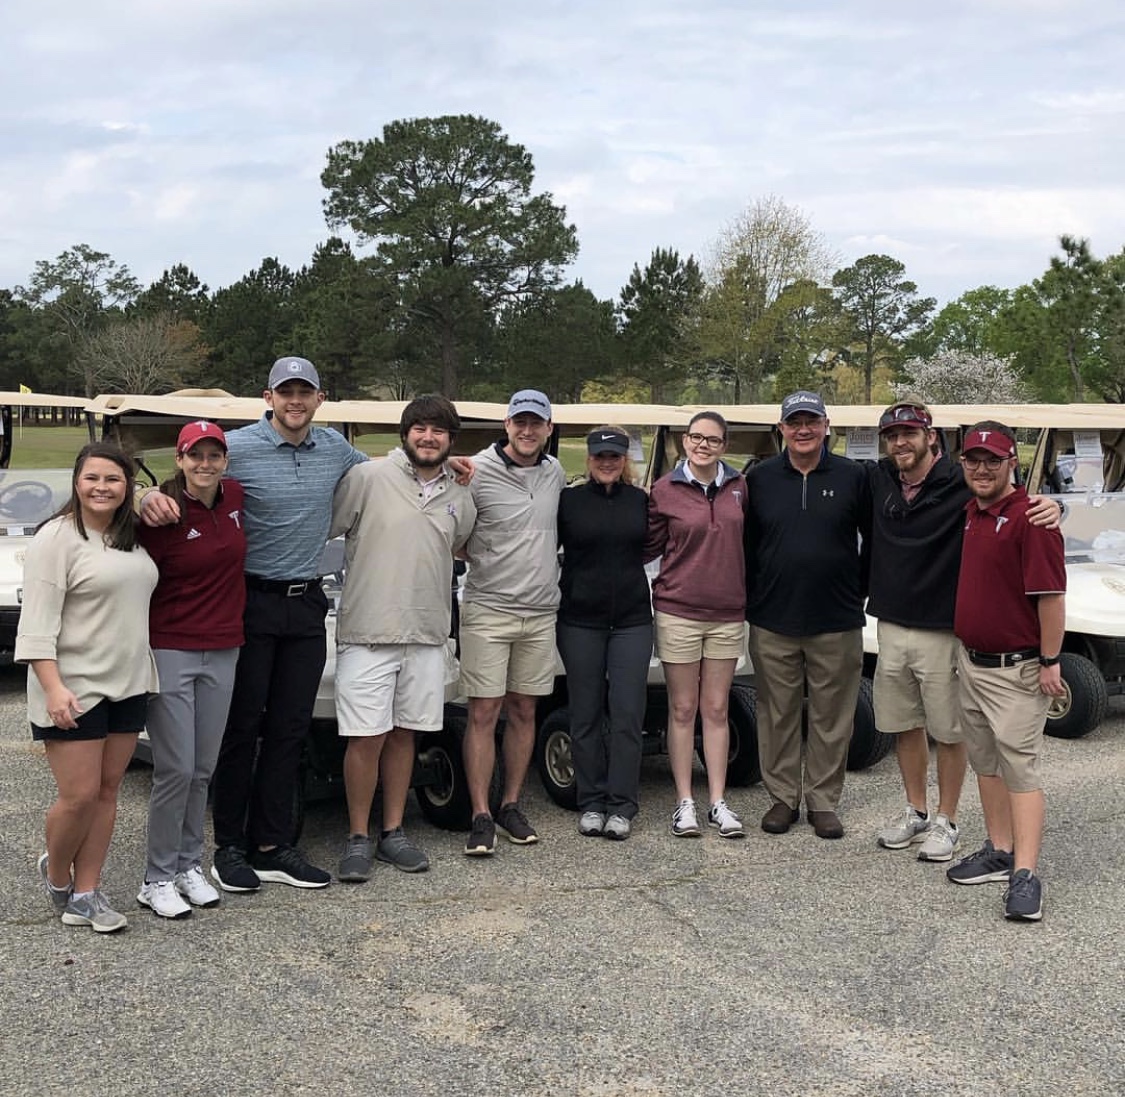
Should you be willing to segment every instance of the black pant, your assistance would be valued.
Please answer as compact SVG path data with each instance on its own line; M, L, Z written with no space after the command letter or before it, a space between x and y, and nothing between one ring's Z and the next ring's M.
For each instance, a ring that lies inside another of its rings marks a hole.
M585 628L559 623L557 627L557 644L567 672L567 685L571 714L571 744L576 783L578 809L633 818L638 809L643 724L647 693L647 675L652 649L652 624L616 629Z
M318 586L297 597L249 588L244 618L245 642L239 657L229 716L213 780L213 815L216 845L247 847L289 844L293 838L292 810L302 751L326 658L325 618L329 604L323 591Z

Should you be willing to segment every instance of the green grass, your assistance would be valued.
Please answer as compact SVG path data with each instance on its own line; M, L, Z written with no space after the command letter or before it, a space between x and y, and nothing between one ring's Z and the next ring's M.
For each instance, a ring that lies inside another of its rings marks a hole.
M85 427L41 426L17 426L14 431L10 468L16 469L71 468L78 452L89 439ZM584 474L586 453L583 439L566 439L561 442L559 456L569 479ZM142 455L145 464L160 481L171 475L175 467L173 448L167 447L147 451ZM397 433L361 435L357 442L358 448L372 456L383 456L400 443Z

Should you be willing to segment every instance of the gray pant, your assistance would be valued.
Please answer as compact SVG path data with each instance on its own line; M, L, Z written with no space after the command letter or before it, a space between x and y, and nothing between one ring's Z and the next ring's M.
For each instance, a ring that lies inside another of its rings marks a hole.
M148 702L147 727L153 754L153 778L148 824L146 882L164 881L201 863L208 788L222 741L232 694L239 648L207 651L154 650L161 690Z
M559 623L557 630L558 648L567 671L567 685L571 714L571 740L579 809L634 818L638 809L643 723L647 699L647 675L652 649L652 624L647 624L614 630L578 627Z
M862 669L862 633L859 629L804 637L789 637L751 625L749 647L754 668L757 702L759 760L764 784L773 801L799 808L803 790L808 811L836 810L842 792ZM802 712L806 681L808 690L808 736L804 754L804 779L802 783Z

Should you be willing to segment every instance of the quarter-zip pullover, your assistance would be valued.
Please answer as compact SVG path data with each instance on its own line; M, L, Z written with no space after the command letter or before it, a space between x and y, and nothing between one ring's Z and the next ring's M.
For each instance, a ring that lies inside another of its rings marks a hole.
M791 464L787 451L752 468L747 478L748 509L745 530L748 598L745 617L754 625L784 635L799 637L861 628L864 622L863 605L867 587L871 526L871 494L867 470L852 460L825 452L814 469L805 475Z
M742 620L745 610L745 562L742 548L743 520L747 495L745 478L730 466L724 464L722 484L703 485L688 479L681 464L654 485L649 498L648 535L643 556L646 561L662 556L661 568L651 588L654 609L694 621L733 622Z

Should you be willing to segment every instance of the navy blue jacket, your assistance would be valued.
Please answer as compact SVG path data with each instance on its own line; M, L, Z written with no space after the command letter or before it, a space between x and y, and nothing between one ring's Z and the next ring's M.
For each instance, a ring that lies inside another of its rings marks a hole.
M747 563L747 619L754 625L788 636L800 637L862 628L864 621L863 605L867 590L871 526L871 497L868 471L861 464L825 451L817 467L805 475L791 465L787 451L754 467L747 476L748 505L744 540Z

